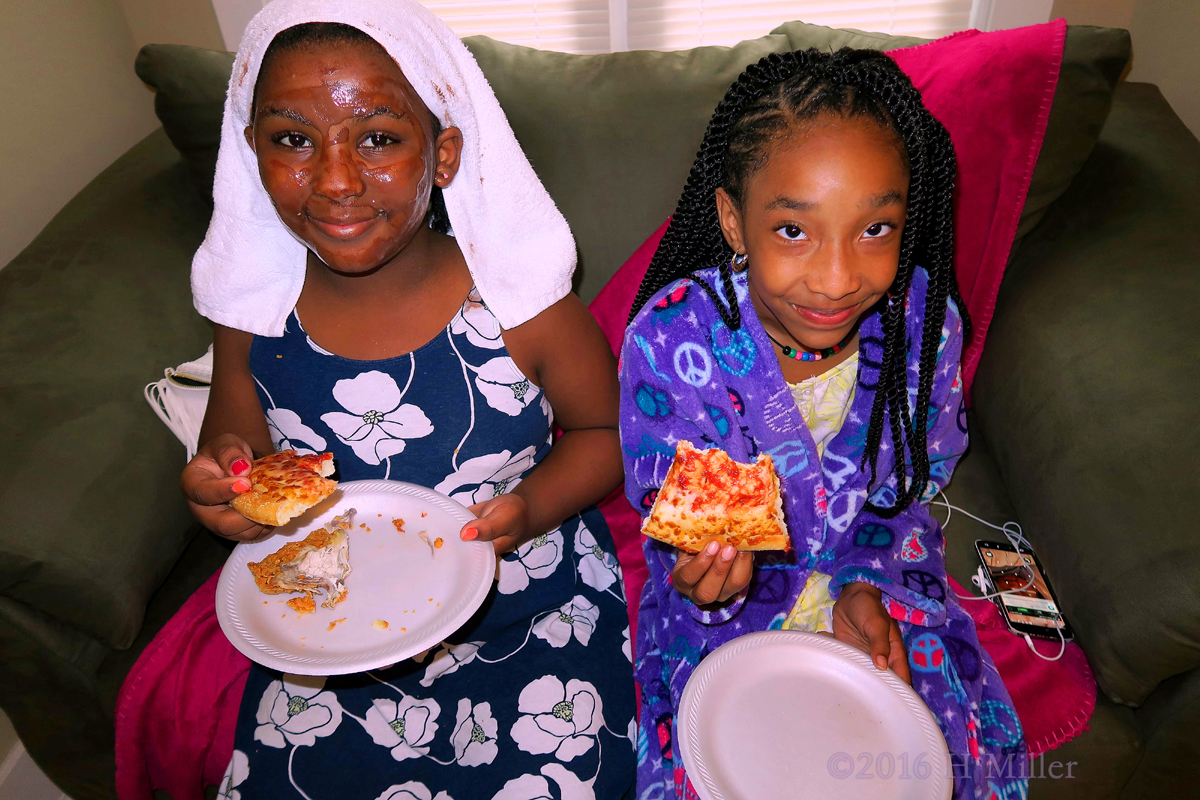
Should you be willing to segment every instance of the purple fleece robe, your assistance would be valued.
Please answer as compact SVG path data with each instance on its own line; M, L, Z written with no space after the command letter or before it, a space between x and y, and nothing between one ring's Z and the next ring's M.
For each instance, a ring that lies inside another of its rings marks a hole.
M790 392L748 295L745 273L733 277L743 324L738 332L726 327L708 295L687 278L670 283L646 304L626 331L621 358L621 433L628 499L645 516L672 462L676 442L685 438L699 448L719 447L739 462L753 462L760 452L771 454L782 485L785 516L794 549L789 553L756 553L754 577L746 592L720 611L705 612L673 589L670 578L674 550L648 538L643 545L649 571L639 607L636 675L641 687L638 798L696 797L675 751L675 714L686 682L703 657L741 634L781 627L813 569L831 575L830 594L836 599L845 584L862 581L880 588L888 612L900 622L916 689L937 718L950 750L955 778L954 798L1024 798L1027 792L1025 745L1019 721L995 666L979 645L973 623L948 587L943 557L944 539L926 504L947 481L968 443L959 362L962 345L961 318L952 303L946 314L927 422L931 480L923 499L889 520L863 509L869 496L876 505L891 505L896 493L890 433L885 423L875 485L869 486L869 473L860 467L882 352L882 326L877 312L864 317L860 329L860 363L855 396L843 427L818 461L815 444ZM909 402L914 406L927 274L917 268L907 302ZM716 269L699 273L710 286L721 287Z

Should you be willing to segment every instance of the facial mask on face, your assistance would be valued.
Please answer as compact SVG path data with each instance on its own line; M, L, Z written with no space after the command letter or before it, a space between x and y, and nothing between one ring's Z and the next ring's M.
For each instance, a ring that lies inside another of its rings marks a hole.
M334 22L352 26L369 34L394 58L420 98L444 127L455 126L462 130L464 143L459 172L443 193L451 225L478 290L504 328L517 327L569 293L576 249L568 226L526 159L491 89L471 54L447 26L414 0L276 0L265 7L248 25L236 58L227 95L214 187L214 210L206 238L193 259L192 286L196 310L216 323L260 335L279 336L301 292L308 249L280 220L262 184L256 158L242 134L249 121L254 86L266 48L278 32L306 22Z

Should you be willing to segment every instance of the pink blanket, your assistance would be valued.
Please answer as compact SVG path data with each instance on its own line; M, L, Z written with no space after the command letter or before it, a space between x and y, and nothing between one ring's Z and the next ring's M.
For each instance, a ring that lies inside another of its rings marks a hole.
M955 210L955 264L963 296L977 332L964 357L964 378L970 387L1045 130L1061 60L1066 25L1060 20L1044 25L984 34L969 30L931 43L890 53L923 93L927 106L948 128L960 164ZM121 689L116 716L116 784L121 800L151 800L151 789L165 789L176 800L202 800L202 786L218 783L230 758L237 714L250 664L221 633L215 617L214 594L218 575L213 575L173 617L138 660ZM1024 642L1009 634L991 603L965 601L979 628L980 641L997 665L1024 725L1031 756L1063 743L1083 730L1095 704L1095 684L1081 650L1072 644L1059 662L1043 662L1029 652ZM665 223L622 268L590 306L615 352L619 351L625 320L642 276L665 228ZM638 530L641 518L619 492L600 506L612 530L625 575L631 625L636 631L636 605L645 576ZM1058 646L1041 645L1051 655Z
M203 800L202 787L219 783L232 756L236 720L251 662L234 648L221 631L215 613L215 592L220 570L193 594L143 652L124 682L118 698L116 717L116 789L120 800L152 800L151 789L166 790L174 800Z
M1097 686L1083 650L1072 642L1063 651L1061 642L1031 639L1041 656L1053 658L1062 650L1062 657L1054 662L1045 661L1031 653L1024 639L1017 637L1007 627L999 611L991 600L961 600L961 603L975 621L980 644L992 659L1008 690L1024 729L1028 751L1031 757L1058 747L1086 730L1095 706ZM971 594L953 579L948 579L953 592L961 596Z
M968 397L1037 159L1041 149L1058 78L1066 32L1066 21L1059 19L1045 24L995 32L964 31L924 45L888 52L906 74L910 76L932 114L945 125L954 144L958 167L955 198L955 267L959 286L975 330L962 359L965 386Z

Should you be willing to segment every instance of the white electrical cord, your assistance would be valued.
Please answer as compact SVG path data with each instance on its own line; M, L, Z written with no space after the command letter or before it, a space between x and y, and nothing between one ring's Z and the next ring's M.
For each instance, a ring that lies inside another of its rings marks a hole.
M1022 549L1032 555L1032 547L1023 534L1021 526L1016 521L1009 521L1001 525L994 524L951 504L943 492L939 492L940 501L935 497L934 501L947 509L947 519L940 525L944 530L948 525L954 510L988 527L1003 533L1018 554L1022 554ZM1011 589L1000 592L988 592L988 584L984 569L981 565L972 577L971 582L982 592L982 596L954 595L961 600L990 600L1007 593L1023 591L1033 585L1035 577L1032 569L1028 569L1029 577L1026 583L1017 589ZM1059 653L1052 657L1041 654L1033 644L1031 636L1027 633L1021 634L1030 650L1039 658L1048 661L1058 661L1065 652L1066 640L1059 625L1054 627L1061 644Z
M939 492L940 502L936 497L934 501L947 509L947 519L940 524L943 530L947 528L954 510L988 527L1003 533L1019 555L1024 551L1032 554L1032 547L1024 536L1020 524L1014 521L1007 522L1002 525L996 525L950 503L943 492ZM983 568L979 567L971 582L984 593L981 597L954 594L959 600L990 600L1006 592L987 593L987 586L984 582ZM1034 584L1034 575L1032 570L1028 570L1029 577L1026 583L1017 589L1005 591L1024 591Z

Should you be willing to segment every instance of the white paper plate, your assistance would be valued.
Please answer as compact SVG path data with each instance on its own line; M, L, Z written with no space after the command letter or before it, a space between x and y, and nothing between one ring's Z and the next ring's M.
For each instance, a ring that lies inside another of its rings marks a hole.
M679 748L685 767L702 800L787 800L791 798L869 798L873 800L944 800L952 795L952 780L948 750L935 719L916 693L891 671L879 672L865 653L824 635L791 631L768 631L742 636L723 645L704 659L687 683L680 703Z
M496 574L496 558L491 543L461 541L458 531L475 516L455 501L421 486L395 481L342 482L333 495L262 542L238 545L228 558L216 591L216 611L222 630L239 651L262 665L292 674L327 675L355 673L394 664L437 645L466 622L485 600ZM346 581L348 596L332 610L318 604L315 613L299 615L286 605L287 600L300 595L266 595L259 591L246 564L261 560L291 541L299 541L351 507L356 509L349 542L352 571ZM424 529L431 541L441 537L444 545L434 553L416 534ZM405 533L399 533L392 519L403 518ZM386 630L374 625L376 619L388 622ZM331 621L346 619L329 630Z

